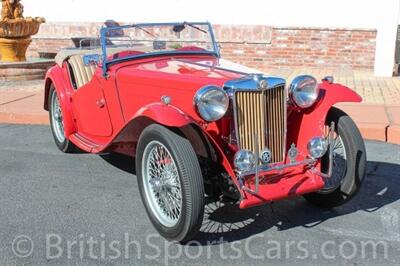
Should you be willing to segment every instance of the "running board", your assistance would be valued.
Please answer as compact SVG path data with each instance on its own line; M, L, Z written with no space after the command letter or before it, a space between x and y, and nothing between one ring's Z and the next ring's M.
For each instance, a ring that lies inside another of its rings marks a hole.
M101 145L93 142L89 140L83 136L77 133L75 133L71 135L70 136L69 138L71 142L72 142L81 149L87 152L92 153L96 153L100 152L104 149L105 145Z

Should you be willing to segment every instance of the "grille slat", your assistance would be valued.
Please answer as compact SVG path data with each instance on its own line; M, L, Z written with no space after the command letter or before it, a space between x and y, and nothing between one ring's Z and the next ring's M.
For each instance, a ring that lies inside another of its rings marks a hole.
M237 130L237 138L240 148L249 150L255 152L255 144L254 135L257 134L258 138L258 148L260 152L266 147L270 148L272 155L271 163L282 162L284 159L285 132L286 117L285 116L285 89L283 85L272 89L261 91L235 91L236 116Z

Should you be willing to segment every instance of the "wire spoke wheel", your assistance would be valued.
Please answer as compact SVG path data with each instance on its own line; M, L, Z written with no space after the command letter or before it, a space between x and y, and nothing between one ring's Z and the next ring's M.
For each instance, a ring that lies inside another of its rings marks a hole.
M66 135L65 128L70 128L70 124L69 120L64 118L68 118L68 114L63 115L61 107L65 107L65 102L63 103L58 96L57 90L55 88L51 83L48 94L48 106L50 126L54 141L59 150L65 153L74 153L80 150L69 140L69 136Z
M200 166L197 156L189 140L178 134L158 124L153 124L145 128L139 138L135 160L138 180L139 189L142 201L151 222L157 231L164 237L169 240L178 241L182 243L191 239L196 235L200 228L203 220L204 212L204 183Z
M57 139L62 144L65 140L64 129L62 113L60 105L57 94L55 90L53 90L51 97L51 120L54 134Z
M365 146L361 135L354 121L344 112L337 108L332 107L327 115L326 123L326 136L330 125L333 121L335 124L335 131L333 137L333 141L329 148L332 149L333 154L332 159L332 171L330 177L324 177L324 186L321 190L303 195L309 202L317 206L325 208L332 208L342 205L356 195L365 177L366 163L366 155ZM321 171L328 174L330 164L329 151L321 158Z
M144 157L142 169L143 172L145 193L151 210L161 224L167 227L172 227L176 225L182 212L182 190L178 170L175 162L171 154L163 144L157 141L151 141L146 147L144 153Z

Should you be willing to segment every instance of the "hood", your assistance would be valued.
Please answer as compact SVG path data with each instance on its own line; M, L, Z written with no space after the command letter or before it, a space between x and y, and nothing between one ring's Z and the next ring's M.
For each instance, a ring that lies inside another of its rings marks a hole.
M123 106L125 107L126 117L133 117L137 111L134 106L145 106L152 103L160 101L160 96L169 96L171 100L171 104L192 117L197 117L193 107L193 98L196 92L201 88L207 85L216 85L222 87L226 84L226 89L231 91L237 89L255 89L269 87L273 84L271 77L266 77L256 70L239 65L226 60L219 59L209 56L188 57L155 57L144 60L128 62L117 67L115 71L116 79L116 83ZM135 101L135 105L131 104Z
M271 87L271 85L284 82L284 80L271 77L264 76L261 71L243 66L230 61L209 56L186 57L167 57L155 58L123 66L117 70L118 81L119 85L134 86L133 83L161 89L177 89L187 91L197 90L206 85L213 85L222 86L226 85L231 89L240 88L244 85L248 86L242 89L255 89L259 87L259 82L264 79L267 87Z
M224 59L218 59L214 57L206 57L179 57L159 58L139 63L126 66L121 69L123 73L128 74L128 72L140 75L148 74L149 76L171 80L178 79L182 81L185 80L198 83L213 84L221 86L227 81L240 78L251 73L261 73L261 71L243 66Z

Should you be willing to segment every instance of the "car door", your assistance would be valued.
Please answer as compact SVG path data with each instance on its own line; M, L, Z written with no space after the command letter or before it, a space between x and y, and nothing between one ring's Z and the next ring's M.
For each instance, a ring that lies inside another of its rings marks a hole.
M112 125L107 105L107 102L103 93L103 89L96 73L91 81L77 90L72 97L72 101L74 117L78 132L81 135L89 137L108 137L112 135L113 131Z

